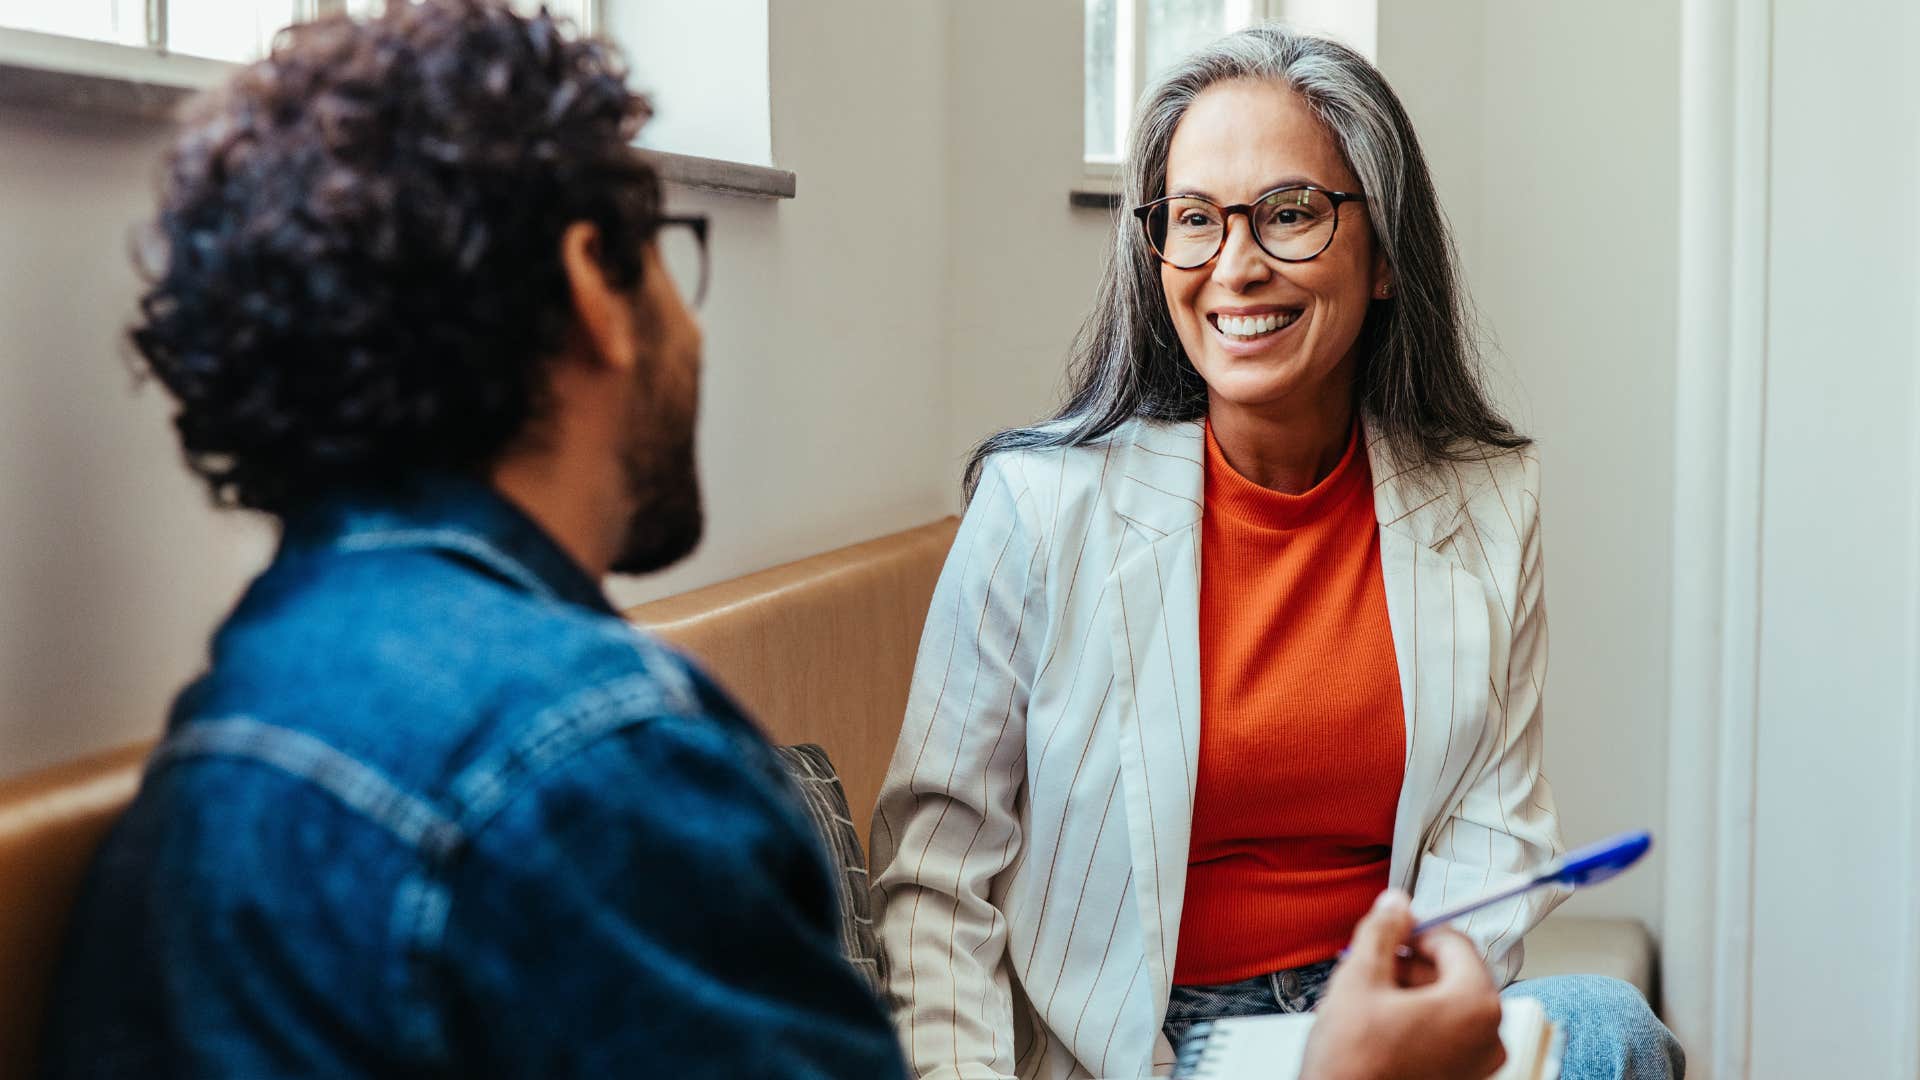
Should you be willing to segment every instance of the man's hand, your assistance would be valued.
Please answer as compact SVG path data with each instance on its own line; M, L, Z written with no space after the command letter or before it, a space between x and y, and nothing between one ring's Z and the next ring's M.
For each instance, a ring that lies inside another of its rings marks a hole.
M1335 971L1310 1036L1300 1080L1486 1080L1506 1062L1498 1034L1502 1006L1489 972L1468 938L1450 930L1433 930L1411 944L1412 959L1397 957L1396 949L1407 942L1414 924L1406 894L1391 890L1382 894L1358 927L1348 956Z

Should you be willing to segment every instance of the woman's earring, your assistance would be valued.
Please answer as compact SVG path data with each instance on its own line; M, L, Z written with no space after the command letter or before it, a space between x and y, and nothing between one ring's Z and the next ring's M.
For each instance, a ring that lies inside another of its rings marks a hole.
M1390 283L1382 283L1376 290L1378 298L1385 299L1392 297L1392 287Z

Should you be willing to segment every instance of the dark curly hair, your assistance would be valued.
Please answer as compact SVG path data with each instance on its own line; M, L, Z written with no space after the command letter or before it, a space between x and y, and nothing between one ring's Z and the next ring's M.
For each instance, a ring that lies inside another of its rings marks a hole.
M188 465L207 482L217 503L286 514L328 491L392 485L426 469L470 470L491 463L543 408L544 360L558 351L570 322L569 286L560 259L560 236L575 221L597 225L606 272L620 286L636 285L660 211L659 180L628 148L650 108L627 88L625 65L609 45L576 37L546 13L521 17L500 0L427 0L363 23L335 16L285 31L269 55L194 108L168 160L160 210L139 256L148 284L131 338L145 369L178 399L176 422Z

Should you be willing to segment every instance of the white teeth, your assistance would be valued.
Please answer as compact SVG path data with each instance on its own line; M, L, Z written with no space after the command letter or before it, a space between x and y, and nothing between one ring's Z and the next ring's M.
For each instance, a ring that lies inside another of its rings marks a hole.
M1217 325L1223 333L1233 337L1252 338L1273 332L1291 324L1297 316L1293 314L1281 314L1276 313L1249 317L1221 315L1216 318Z

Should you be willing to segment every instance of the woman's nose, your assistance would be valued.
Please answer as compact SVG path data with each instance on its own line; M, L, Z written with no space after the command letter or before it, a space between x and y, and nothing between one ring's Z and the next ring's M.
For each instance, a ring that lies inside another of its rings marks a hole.
M1213 278L1216 282L1233 291L1239 292L1270 279L1273 272L1265 256L1254 240L1252 228L1243 215L1237 215L1227 221L1224 243L1215 263Z

